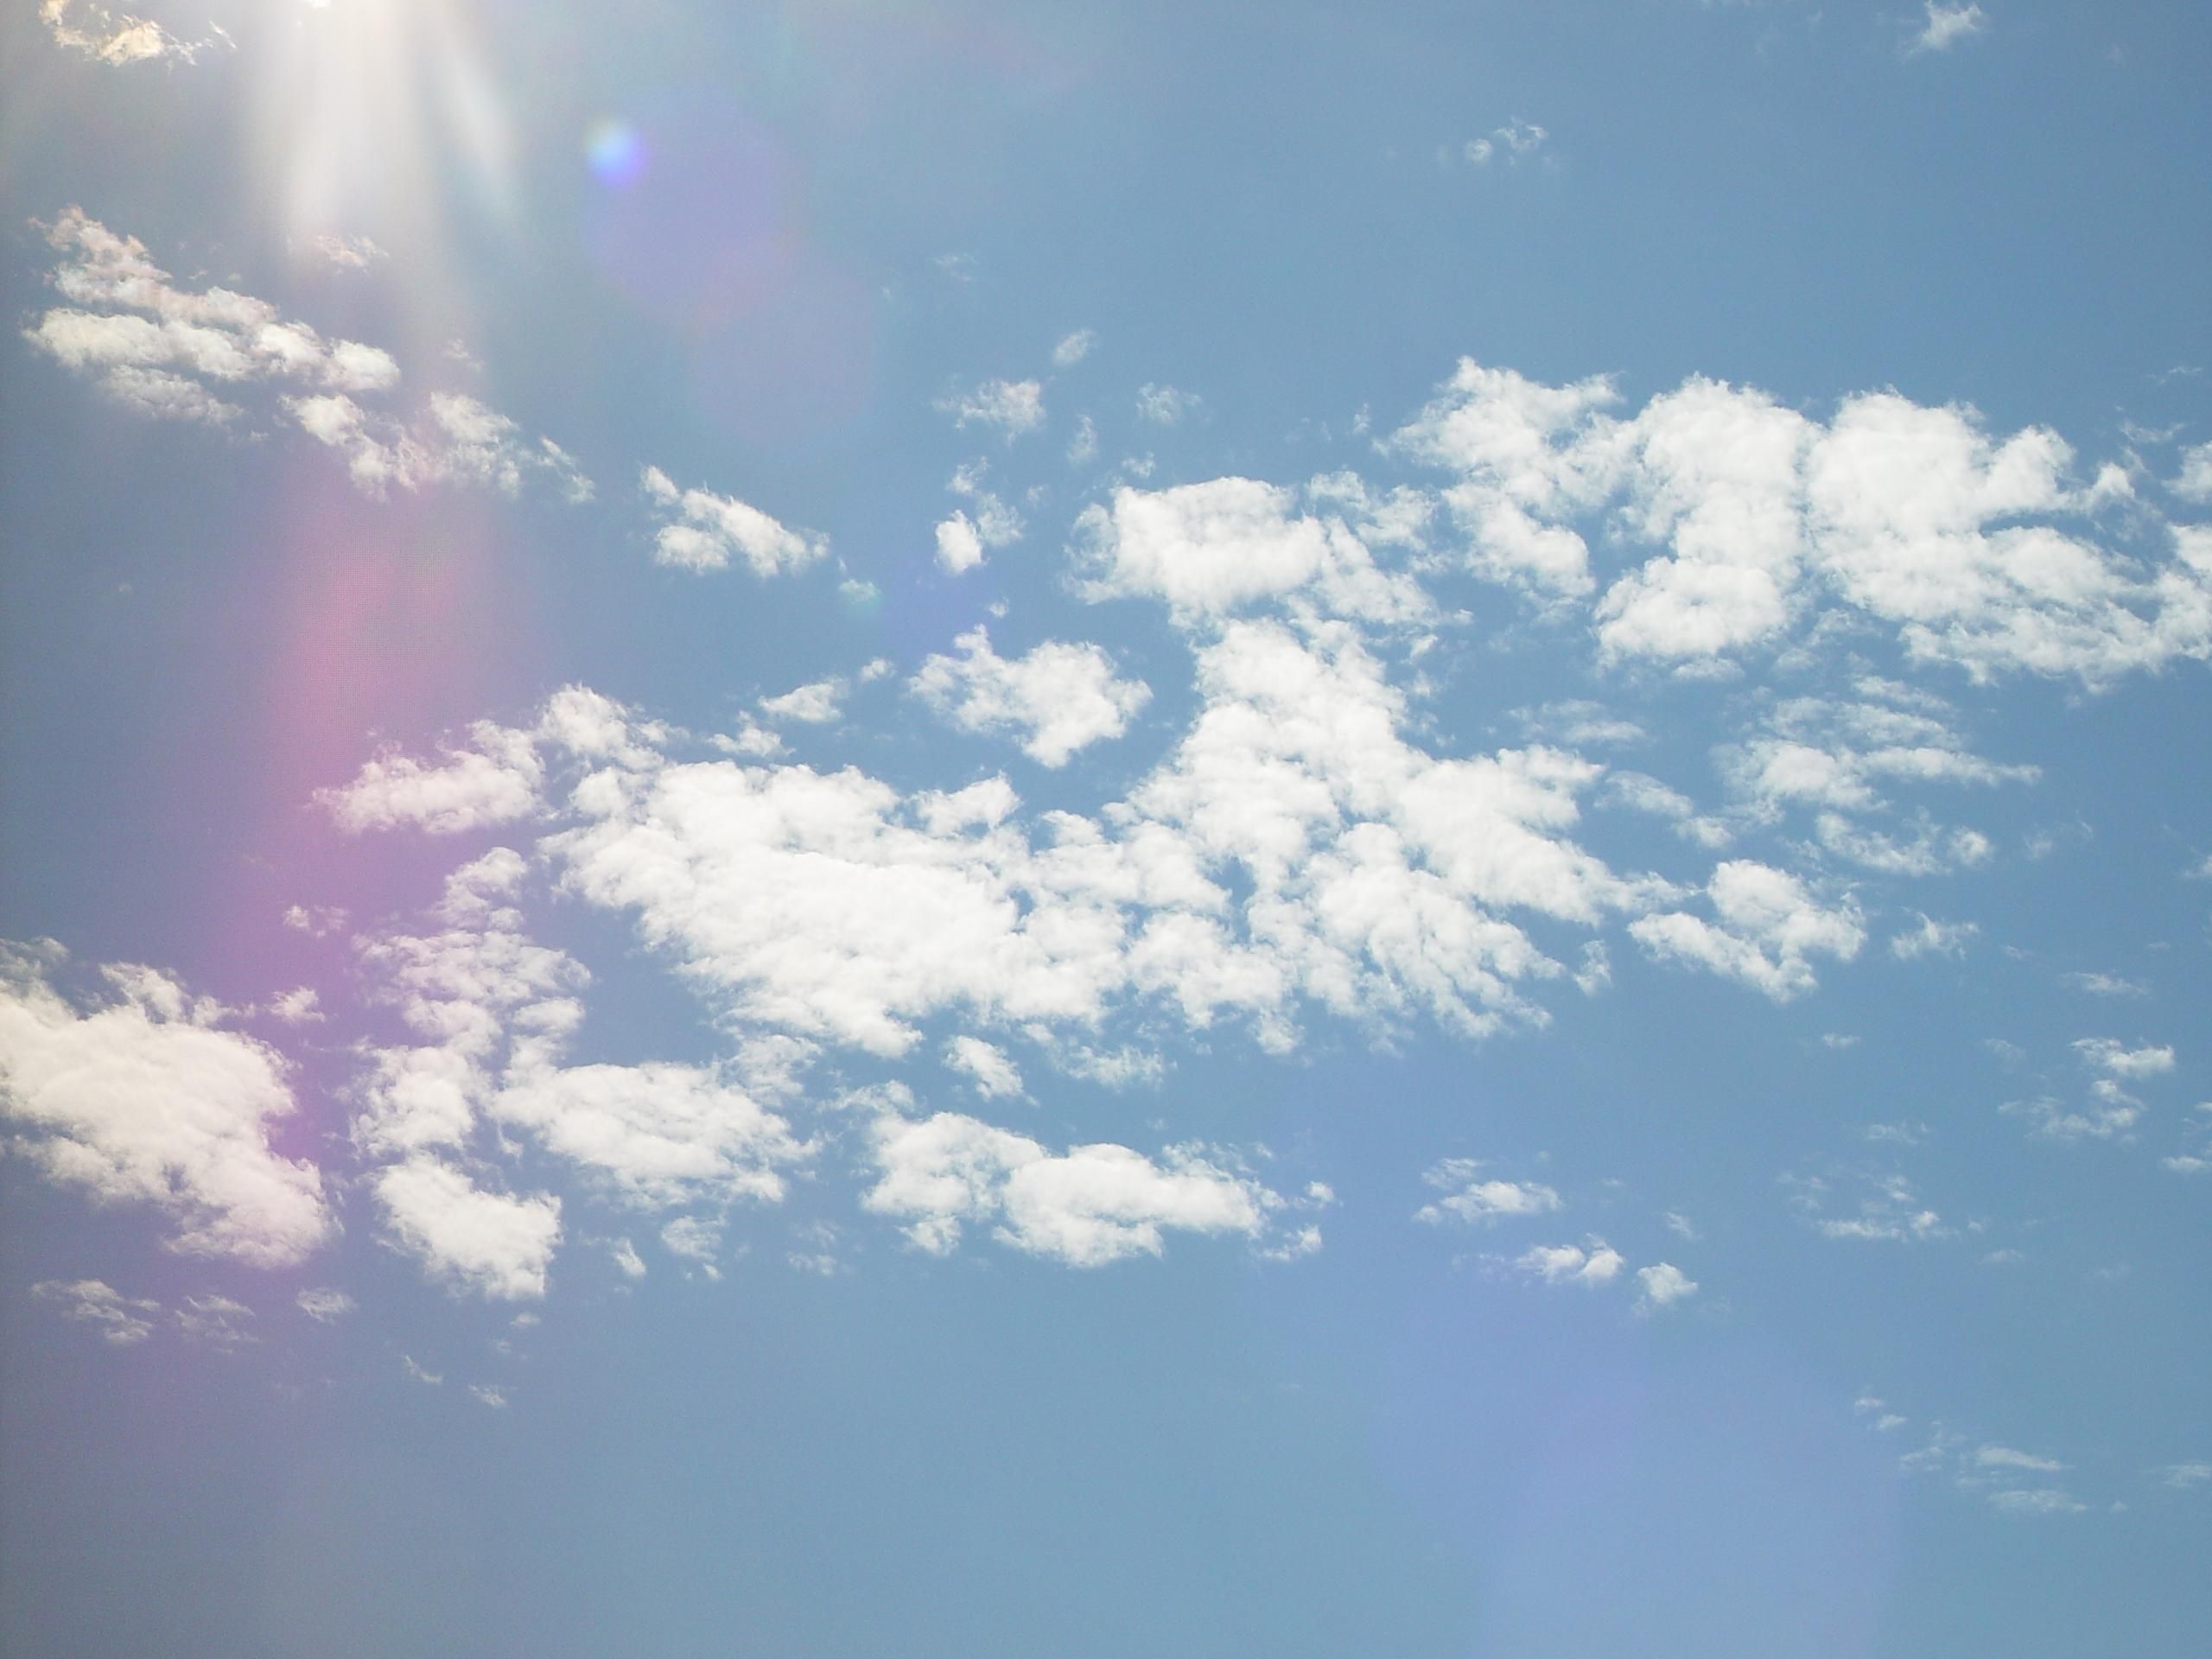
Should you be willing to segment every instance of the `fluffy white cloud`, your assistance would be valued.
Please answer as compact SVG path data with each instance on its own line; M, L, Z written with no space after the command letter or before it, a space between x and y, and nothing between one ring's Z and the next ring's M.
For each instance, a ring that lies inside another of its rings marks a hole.
M281 414L316 442L343 454L356 486L372 496L444 483L483 486L512 495L528 477L543 478L571 503L590 499L593 487L565 451L548 438L528 442L512 420L465 394L434 391L410 422L365 406L357 399L391 393L401 380L399 364L383 349L347 340L329 340L264 300L216 286L195 293L178 287L136 238L116 233L72 206L44 229L60 259L50 280L67 304L46 310L24 332L27 340L137 410L152 417L228 424L248 413L236 399L259 387L278 390L263 411Z
M1925 23L1912 41L1910 49L1914 53L1944 51L1961 40L1981 32L1987 27L1987 18L1978 3L1943 4L1941 0L1924 0Z
M809 1154L783 1118L761 1105L726 1065L567 1064L567 1050L582 1020L588 974L566 953L531 942L512 902L527 870L518 854L499 848L452 875L432 932L388 932L359 944L375 994L394 1005L418 1043L368 1047L355 1091L354 1142L366 1157L392 1160L372 1179L394 1240L448 1283L506 1298L539 1295L560 1234L560 1200L550 1194L513 1196L483 1189L471 1175L518 1134L567 1164L609 1201L629 1209L662 1209L694 1202L779 1201L785 1192L782 1169Z
M320 1173L313 1164L281 1156L271 1145L272 1129L296 1109L283 1056L246 1033L224 1028L229 1012L149 968L107 968L111 999L79 1011L49 982L51 957L0 950L0 1112L16 1128L16 1147L51 1181L86 1190L97 1202L152 1205L169 1217L169 1248L188 1254L231 1256L259 1266L287 1266L305 1259L334 1229Z
M1469 568L1554 603L1584 600L1597 586L1582 529L1611 507L1616 540L1654 551L1606 586L1592 608L1601 658L1706 670L1753 650L1777 647L1814 616L1841 607L1893 629L1911 657L1956 665L1978 681L2011 671L2070 676L2094 686L2178 658L2212 655L2212 532L2158 525L2152 544L2170 556L2156 564L2101 547L2082 532L2119 486L2071 484L2072 451L2054 433L2036 428L1995 441L1970 409L1921 407L1891 391L1852 397L1826 424L1783 408L1762 392L1694 378L1624 419L1610 412L1618 397L1603 378L1554 388L1467 360L1422 413L1392 438L1395 451L1460 474L1443 497L1469 538Z
M436 1276L455 1287L509 1300L542 1298L546 1293L549 1266L561 1238L561 1200L552 1194L513 1195L481 1189L463 1170L435 1157L414 1156L379 1170L371 1183L393 1240Z
M1476 1160L1458 1158L1443 1160L1423 1173L1424 1182L1446 1194L1415 1212L1415 1219L1433 1224L1450 1217L1469 1223L1492 1224L1503 1219L1522 1217L1557 1211L1562 1205L1557 1190L1542 1184L1480 1179L1481 1164Z
M1095 347L1096 341L1095 332L1088 328L1080 328L1065 336L1057 343L1052 355L1054 366L1064 369L1074 366L1084 359Z
M944 1059L948 1066L968 1076L978 1094L988 1099L1020 1096L1025 1091L1020 1068L1002 1049L975 1037L963 1034L953 1037L945 1046Z
M351 784L317 791L315 799L348 834L413 826L436 834L459 833L508 823L527 817L537 809L543 770L531 735L480 721L471 728L467 746L448 748L440 762L427 764L388 747L367 762Z
M959 575L984 563L984 549L979 532L964 512L957 512L937 525L934 534L938 564L950 575Z
M394 486L411 493L441 483L486 486L510 497L518 494L527 477L543 477L572 505L591 500L594 488L567 452L548 437L529 443L514 421L465 393L432 392L425 410L410 423L371 411L343 392L287 397L283 410L305 434L343 455L355 486L370 497L382 499Z
M781 1201L786 1188L779 1166L798 1160L806 1152L779 1118L713 1068L665 1063L555 1066L532 1058L512 1066L490 1108L498 1121L530 1131L545 1148L594 1177L624 1202L658 1207L708 1198Z
M1078 750L1094 742L1120 736L1152 696L1142 682L1117 678L1111 657L1097 645L1046 641L1018 658L1001 658L991 648L987 631L980 626L955 639L959 656L931 655L912 682L913 689L937 713L963 731L1012 736L1030 757L1048 767L1061 767Z
M1647 1311L1665 1308L1696 1294L1700 1287L1674 1264L1662 1262L1637 1269L1636 1276L1640 1289L1639 1307Z
M1057 1155L1031 1139L963 1116L942 1112L918 1122L887 1112L871 1128L872 1156L879 1178L863 1200L868 1210L902 1219L909 1239L921 1249L944 1255L957 1246L965 1224L989 1225L998 1241L1029 1254L1085 1268L1162 1251L1167 1230L1261 1239L1282 1198L1198 1147L1172 1147L1158 1161L1118 1144L1086 1144Z
M1823 954L1846 962L1855 957L1866 937L1857 905L1848 900L1831 909L1816 902L1799 877L1753 861L1735 860L1717 866L1706 890L1716 919L1712 924L1682 911L1641 917L1630 925L1630 932L1655 957L1703 967L1753 987L1777 1001L1786 1001L1813 988L1817 982L1808 957Z
M955 392L938 400L938 410L952 416L961 429L975 423L998 429L1008 442L1042 425L1046 418L1042 384L1033 379L1012 382L1002 379L987 379L968 392Z
M641 469L640 486L659 524L654 539L655 563L702 573L726 569L734 557L761 578L795 573L823 558L829 550L825 537L793 530L746 502L698 488L680 488L660 468L648 465Z
M1075 531L1077 568L1088 599L1138 596L1163 599L1181 620L1199 621L1296 597L1332 613L1382 622L1420 620L1430 614L1431 604L1411 577L1384 572L1362 539L1339 518L1297 514L1294 493L1247 478L1224 478L1156 492L1117 487L1109 505L1094 505L1079 516Z
M2133 1079L2170 1073L2175 1067L2175 1053L2169 1045L2149 1045L2131 1048L2114 1039L2087 1038L2075 1040L2072 1046L2085 1064L2114 1077Z
M1567 1283L1594 1287L1611 1283L1626 1266L1623 1256L1602 1240L1592 1237L1582 1247L1569 1245L1534 1247L1512 1261L1511 1266L1520 1272L1551 1284Z

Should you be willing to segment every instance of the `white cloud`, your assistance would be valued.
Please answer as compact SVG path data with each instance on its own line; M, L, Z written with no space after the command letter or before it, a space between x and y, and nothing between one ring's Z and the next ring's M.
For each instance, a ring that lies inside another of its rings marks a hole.
M158 1300L126 1297L100 1280L90 1279L73 1281L48 1281L32 1286L33 1295L62 1304L62 1317L93 1326L106 1342L120 1347L135 1344L149 1337L162 1310Z
M1860 1193L1857 1212L1838 1215L1828 1212L1833 1182L1820 1176L1784 1176L1783 1185L1789 1192L1792 1204L1825 1238L1866 1242L1917 1242L1947 1237L1951 1231L1937 1211L1923 1204L1908 1179L1899 1174L1859 1172L1849 1178Z
M1925 24L1914 38L1910 49L1916 54L1946 50L1961 40L1985 31L1988 19L1979 4L1946 4L1938 0L1925 0Z
M1480 1164L1475 1160L1457 1158L1443 1160L1423 1173L1422 1180L1446 1195L1417 1211L1414 1219L1435 1224L1448 1217L1469 1223L1493 1224L1502 1219L1518 1218L1556 1211L1562 1206L1558 1192L1548 1185L1479 1179Z
M760 699L759 708L772 718L799 721L805 724L827 724L841 717L844 699L850 689L850 683L840 676L804 684L776 696Z
M736 558L762 579L793 574L823 559L830 550L826 537L791 529L748 503L699 488L679 488L664 471L648 465L641 469L640 486L659 524L654 539L654 560L658 563L702 574L725 569Z
M189 62L214 41L213 37L186 42L168 33L159 23L125 13L120 16L97 3L79 3L79 0L40 0L39 16L57 45L112 67L168 59Z
M354 1310L356 1306L353 1299L345 1292L331 1287L310 1287L299 1290L294 1300L301 1311L319 1323L332 1324Z
M912 689L941 716L963 731L1013 737L1030 757L1046 767L1061 767L1080 749L1099 741L1119 737L1152 697L1143 683L1116 677L1112 658L1097 645L1046 641L1020 658L1001 658L991 648L987 631L980 626L955 639L959 656L931 655L912 681Z
M180 1333L188 1339L227 1348L258 1342L245 1323L255 1317L252 1310L232 1299L216 1294L187 1295L172 1314Z
M1033 379L1012 382L1002 379L988 379L978 384L972 391L950 394L937 401L937 409L953 416L957 426L963 429L973 423L996 428L1008 443L1042 425L1046 418L1042 383Z
M1225 478L1153 493L1119 486L1108 505L1093 505L1077 518L1074 549L1084 596L1095 600L1135 595L1163 599L1185 622L1210 619L1297 596L1335 614L1381 622L1418 620L1429 615L1431 604L1410 577L1387 574L1342 518L1296 515L1294 493L1249 479Z
M2175 1490L2188 1491L2212 1484L2212 1462L2183 1462L2167 1465L2158 1472L2164 1484Z
M646 1265L628 1237L622 1237L613 1241L609 1246L609 1252L616 1266L626 1278L634 1281L647 1275Z
M957 1010L982 1021L1092 1029L1120 1000L1150 1001L1201 1029L1225 1014L1249 1020L1264 1044L1294 1043L1300 1001L1387 1026L1420 1010L1471 1033L1542 1017L1521 983L1564 976L1502 912L1522 908L1585 926L1670 895L1666 883L1617 875L1568 838L1597 767L1542 747L1443 761L1405 740L1406 703L1351 632L1322 626L1308 639L1275 624L1230 622L1198 652L1201 716L1167 760L1100 820L1058 810L1027 821L1004 780L907 796L859 772L669 760L667 738L632 725L622 766L594 772L544 810L560 828L542 843L564 887L598 906L632 911L644 937L674 956L725 1016L810 1042L830 1039L887 1054L907 1049L917 1018ZM1249 891L1235 899L1220 878L1234 871Z
M2073 677L2093 687L2177 658L2212 655L2212 531L2168 526L2155 538L2171 556L2152 564L2102 549L2075 526L2091 524L2112 493L2069 482L2074 454L2053 432L2034 428L1997 442L1971 409L1921 407L1891 391L1851 397L1825 424L1782 407L1764 393L1694 378L1624 420L1610 412L1618 397L1604 378L1551 388L1465 360L1434 401L1391 440L1392 449L1460 475L1442 497L1469 537L1469 569L1554 605L1583 601L1599 586L1581 528L1612 505L1609 539L1649 557L1605 586L1594 607L1602 661L1643 661L1700 672L1781 644L1814 618L1866 618L1891 629L1913 658L1948 664L1982 681L2012 671Z
M2200 505L2212 503L2212 441L2190 448L2183 453L2179 474L2171 486L2175 493L2188 500Z
M959 575L982 565L985 557L982 542L976 526L964 512L957 511L938 524L935 531L936 557L939 567L950 575Z
M1752 861L1737 860L1717 866L1707 890L1718 925L1679 911L1640 918L1630 924L1630 931L1654 957L1704 967L1758 989L1776 1001L1787 1001L1815 988L1817 982L1808 957L1817 953L1848 962L1856 956L1866 937L1857 906L1848 899L1833 909L1821 906L1796 876Z
M970 1035L956 1035L947 1043L944 1056L946 1065L968 1076L978 1094L988 1099L1021 1096L1025 1090L1020 1069L1002 1049Z
M327 232L315 234L309 241L309 247L329 265L340 270L364 270L389 257L388 252L366 235L350 237Z
M242 422L248 411L233 399L268 386L278 394L259 404L264 415L280 414L315 441L343 455L356 486L373 497L440 484L482 485L512 496L528 477L543 478L571 503L590 499L593 486L568 454L550 439L525 440L515 422L466 394L435 391L409 421L357 402L392 392L402 378L397 362L381 348L347 340L327 340L306 323L284 318L270 302L216 286L196 293L178 288L136 238L117 234L72 206L44 230L60 258L50 279L67 304L47 310L24 332L26 339L71 369L89 376L119 401L148 416L225 425Z
M1605 796L1609 803L1670 820L1677 834L1710 850L1729 846L1735 836L1726 823L1714 816L1698 813L1694 802L1657 779L1636 772L1615 772L1606 779Z
M2063 976L2063 982L2071 988L2093 995L2102 997L2140 998L2149 995L2149 988L2141 982L2100 971L2070 972Z
M1700 1286L1673 1264L1662 1262L1637 1269L1636 1275L1640 1288L1639 1308L1647 1311L1666 1308L1696 1294Z
M2048 1096L2009 1103L1999 1109L2007 1115L2024 1116L2031 1121L2032 1133L2041 1138L2065 1141L2129 1139L2145 1109L2142 1101L2126 1093L2118 1082L2107 1077L2091 1083L2091 1101L2086 1110L2067 1111L2059 1101Z
M1900 960L1915 960L1931 954L1954 957L1962 955L1968 943L1980 932L1978 925L1972 923L1945 923L1935 921L1923 912L1919 915L1919 925L1892 936L1889 946L1891 955Z
M1991 1507L2002 1514L2021 1517L2083 1513L2087 1507L2064 1491L2056 1488L2035 1488L2031 1489L2002 1489L1991 1491L1987 1497Z
M1066 459L1071 465L1080 466L1088 464L1096 459L1099 451L1099 440L1096 424L1090 415L1086 414L1079 418L1077 430L1066 450Z
M543 768L530 734L480 721L470 728L467 747L448 747L440 763L427 765L390 747L380 751L347 785L317 790L315 798L347 834L415 826L435 834L459 833L512 822L528 816L537 808Z
M785 1193L780 1166L798 1161L806 1153L783 1121L713 1068L664 1062L556 1066L529 1053L512 1064L489 1109L499 1122L530 1130L547 1150L570 1161L626 1204L658 1207L709 1197L779 1202Z
M1592 1238L1582 1247L1569 1245L1533 1248L1513 1260L1511 1265L1524 1274L1551 1284L1567 1283L1593 1287L1610 1284L1618 1276L1626 1263L1621 1255L1600 1239Z
M514 1198L480 1189L462 1166L471 1149L520 1133L575 1170L610 1201L629 1209L663 1209L698 1201L778 1203L785 1192L783 1171L810 1153L737 1078L735 1064L565 1064L566 1050L584 1014L580 997L590 977L570 957L530 941L513 903L526 868L518 854L499 848L450 876L435 932L385 934L361 942L362 961L378 995L395 1004L418 1045L369 1047L355 1091L354 1142L367 1155L398 1159L372 1179L391 1231L402 1246L448 1281L509 1299L543 1294L546 1268L561 1236L559 1199L549 1194Z
M1516 117L1488 134L1468 141L1462 149L1465 162L1478 166L1485 165L1500 156L1515 164L1539 151L1549 137L1545 128Z
M403 1354L403 1372L409 1378L427 1386L441 1386L443 1380L443 1374L430 1371L414 1360L410 1355Z
M2002 1445L1988 1444L1977 1448L1974 1460L1981 1468L1998 1468L2044 1473L2063 1472L2068 1465L2055 1459L2025 1452Z
M722 1229L719 1221L696 1216L682 1216L668 1223L660 1231L661 1243L671 1255L691 1262L709 1280L719 1281L721 1275L719 1262Z
M1258 1243L1285 1200L1197 1147L1170 1147L1158 1161L1118 1144L1087 1144L1055 1155L1035 1141L961 1115L941 1112L918 1122L891 1113L877 1118L870 1135L878 1180L862 1200L869 1211L904 1219L908 1237L917 1247L940 1255L956 1248L965 1224L989 1225L1001 1243L1071 1266L1090 1268L1162 1251L1166 1230L1238 1236Z
M1063 337L1054 347L1052 357L1054 366L1064 369L1072 367L1084 360L1095 347L1097 340L1095 332L1088 328L1079 328Z
M2071 1045L2084 1064L2117 1077L2133 1079L2171 1073L2175 1068L2174 1050L2169 1046L2145 1046L2133 1049L2115 1039L2083 1038L2076 1040Z
M471 1383L467 1389L471 1397L486 1407L496 1409L505 1409L511 1402L505 1386L493 1384Z
M435 1275L456 1288L508 1300L543 1298L546 1292L549 1265L562 1237L560 1198L551 1194L510 1195L479 1188L464 1171L434 1157L417 1155L380 1170L371 1183L395 1242Z
M1140 418L1150 423L1173 427L1197 412L1202 403L1198 396L1168 385L1148 383L1140 388L1135 407Z
M296 1111L286 1060L267 1045L225 1026L230 1012L151 969L127 966L105 969L111 997L81 1012L49 983L50 956L0 950L0 1113L16 1127L16 1148L54 1183L83 1189L98 1203L152 1205L168 1215L168 1247L183 1254L231 1256L258 1266L288 1266L306 1259L334 1230L320 1172L309 1161L283 1157L271 1144L272 1131Z

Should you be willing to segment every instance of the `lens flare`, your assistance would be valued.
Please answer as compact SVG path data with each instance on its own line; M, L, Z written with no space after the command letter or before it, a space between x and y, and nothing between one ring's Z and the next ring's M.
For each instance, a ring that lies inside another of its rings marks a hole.
M591 170L601 183L616 189L626 188L642 175L648 162L648 152L640 134L627 123L610 117L594 123L586 136L585 151Z

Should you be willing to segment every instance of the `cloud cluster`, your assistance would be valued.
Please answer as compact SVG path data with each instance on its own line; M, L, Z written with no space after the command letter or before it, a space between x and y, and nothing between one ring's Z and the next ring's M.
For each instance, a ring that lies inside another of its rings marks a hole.
M1763 392L1694 378L1623 418L1615 385L1602 377L1554 388L1469 360L1390 443L1395 453L1458 475L1441 497L1463 537L1465 568L1554 607L1587 607L1601 662L1707 672L1802 638L1815 618L1832 614L1890 630L1912 658L1957 667L1978 682L2022 671L2105 685L2123 674L2212 653L2212 534L2113 510L2136 500L2129 474L2108 465L2086 485L2074 480L2072 450L2047 429L1993 438L1971 409L1923 406L1886 391L1848 397L1826 423L1787 408ZM1603 540L1642 561L1606 578L1595 568L1590 532L1603 527ZM2104 528L2136 543L2125 551L2101 543Z
M1110 1142L1077 1146L1057 1154L1033 1139L963 1115L943 1111L917 1121L893 1110L877 1116L868 1132L876 1180L862 1201L868 1210L899 1219L916 1248L940 1255L955 1249L966 1225L988 1225L996 1240L1018 1250L1076 1267L1094 1268L1138 1255L1159 1255L1169 1230L1260 1240L1287 1201L1202 1146L1172 1147L1156 1159Z
M942 717L960 730L1012 738L1029 757L1050 769L1063 766L1080 749L1100 741L1119 737L1151 698L1150 690L1141 682L1119 678L1109 654L1096 645L1046 641L1017 658L1001 658L993 650L986 629L979 626L955 639L956 656L931 655L912 681L914 691Z
M170 1249L277 1268L302 1261L329 1236L335 1224L317 1168L277 1152L270 1137L296 1108L283 1057L253 1036L230 1027L231 1012L149 968L107 968L108 998L80 1008L50 982L58 955L10 951L0 956L0 1112L16 1128L15 1147L56 1184L85 1189L97 1202L149 1205L165 1214Z
M590 499L593 486L567 453L550 439L526 440L515 422L465 393L434 391L411 418L391 414L374 404L400 384L400 365L383 349L349 340L327 340L305 322L286 318L269 302L218 286L195 291L177 285L137 238L114 232L73 205L42 229L59 258L50 281L66 303L44 310L23 332L28 341L149 417L238 427L256 417L238 399L260 390L259 417L280 417L344 459L356 486L372 497L447 484L486 487L513 496L528 479L542 479L571 503Z
M360 1153L378 1164L372 1181L393 1240L448 1283L506 1299L541 1296L563 1230L558 1196L497 1190L497 1150L511 1135L527 1138L616 1206L648 1211L783 1198L782 1168L806 1155L784 1120L759 1103L724 1067L652 1062L627 1065L567 1063L590 976L569 955L529 940L512 900L527 872L520 855L499 848L456 871L435 913L436 931L387 933L362 941L364 967L419 1041L370 1047L358 1091L353 1136Z
M793 573L819 561L829 552L826 537L790 529L768 514L744 502L700 488L681 489L658 467L644 467L639 484L658 521L653 544L655 563L698 573L724 569L736 558L762 578Z
M213 42L213 38L186 42L169 34L157 22L124 13L120 16L97 3L82 3L80 0L41 0L38 15L56 45L107 65L117 66L164 60L190 62Z

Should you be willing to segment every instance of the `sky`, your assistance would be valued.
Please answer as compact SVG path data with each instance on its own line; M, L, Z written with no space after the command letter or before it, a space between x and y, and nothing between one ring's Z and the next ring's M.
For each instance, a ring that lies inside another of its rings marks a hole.
M1596 0L1352 8L809 0L748 8L493 0L18 0L0 30L0 1649L15 1655L723 1655L2196 1656L2212 1554L2212 14L2180 3Z

